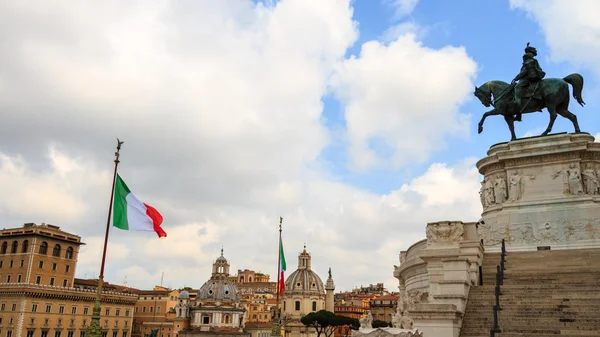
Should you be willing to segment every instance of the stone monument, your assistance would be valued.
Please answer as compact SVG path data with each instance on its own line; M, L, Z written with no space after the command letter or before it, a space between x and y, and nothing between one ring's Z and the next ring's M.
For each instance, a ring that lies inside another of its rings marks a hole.
M600 143L594 143L594 137L586 133L570 134L565 133L539 137L534 137L493 145L485 157L477 163L478 170L484 176L484 180L506 181L508 187L494 185L494 198L484 198L482 220L478 225L478 232L487 252L499 251L501 240L505 239L507 247L512 251L546 249L591 248L600 248L600 193L598 181L598 173L600 169ZM504 198L504 191L508 191L508 198Z
M352 330L352 337L423 337L423 333L413 328L413 321L405 312L403 313L399 302L397 308L397 311L392 321L393 327L377 328L372 327L373 318L369 309L364 316L359 319L360 326L359 330Z

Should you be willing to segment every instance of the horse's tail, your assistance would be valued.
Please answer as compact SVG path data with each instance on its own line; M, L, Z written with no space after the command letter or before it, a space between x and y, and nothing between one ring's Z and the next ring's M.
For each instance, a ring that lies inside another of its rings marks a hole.
M582 92L584 81L584 79L582 75L575 73L573 73L563 78L564 81L570 84L573 88L573 96L581 106L584 106L585 104L582 97Z

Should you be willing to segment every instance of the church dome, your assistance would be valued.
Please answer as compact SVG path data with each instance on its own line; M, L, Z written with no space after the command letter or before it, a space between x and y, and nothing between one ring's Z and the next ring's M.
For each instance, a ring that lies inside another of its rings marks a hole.
M181 292L179 296L179 299L189 299L190 297L189 292L185 290Z
M298 258L298 269L289 275L289 276L285 282L285 294L291 294L296 293L320 295L325 295L325 287L320 277L315 272L311 270L311 255L307 252L305 246L303 251Z
M197 294L197 300L204 301L226 302L229 301L236 302L240 300L240 295L237 287L235 283L229 279L229 264L227 260L223 255L223 248L221 254L213 264L212 275L210 279L202 285Z

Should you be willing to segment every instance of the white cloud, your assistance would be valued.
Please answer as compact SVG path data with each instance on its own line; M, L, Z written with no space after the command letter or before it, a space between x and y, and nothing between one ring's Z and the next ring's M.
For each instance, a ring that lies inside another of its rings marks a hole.
M418 4L419 0L383 0L383 3L387 4L395 9L395 19L399 19L412 13L417 4Z
M600 21L596 18L600 10L600 2L593 0L582 0L575 2L567 0L510 0L511 7L526 11L534 20L538 22L546 37L546 41L551 50L551 57L557 61L568 61L574 64L589 67L595 71L596 75L600 75L600 64L597 60L597 56L600 52Z
M159 282L164 271L165 285L198 287L209 277L211 265L222 245L235 273L237 267L261 270L275 276L278 216L284 216L284 237L290 269L295 268L295 256L305 241L314 258L315 270L323 276L331 265L339 289L389 279L399 251L424 236L425 222L449 218L468 220L478 218L478 173L462 165L433 164L424 175L390 193L380 195L337 182L320 170L319 156L331 137L322 122L322 98L335 71L335 91L345 99L350 145L357 161L364 155L357 149L376 134L394 150L390 162L396 166L410 158L425 159L447 135L464 134L466 124L456 107L470 92L475 65L461 48L427 49L407 34L385 45L372 41L364 46L360 57L339 64L358 35L349 0L308 2L303 0L281 1L267 6L239 0L204 2L159 1L135 3L101 2L91 3L19 1L0 12L0 109L4 114L0 129L0 186L11 192L0 196L0 218L7 227L43 219L82 236L84 243L77 272L79 277L97 275L108 204L115 136L126 140L121 153L120 173L137 196L162 212L168 237L159 240L154 233L111 231L105 279L120 284L126 277L131 286L147 288ZM417 86L425 78L431 91L425 97ZM425 133L425 123L434 120Z
M364 170L379 166L396 168L410 161L420 162L428 158L430 154L442 149L443 140L448 136L468 134L469 126L467 116L459 113L458 108L467 98L472 89L477 64L466 54L464 48L446 47L436 50L425 47L411 34L407 34L386 45L376 41L371 41L364 44L359 57L353 57L344 61L338 69L332 83L336 93L345 104L345 115L347 126L350 158L355 169Z

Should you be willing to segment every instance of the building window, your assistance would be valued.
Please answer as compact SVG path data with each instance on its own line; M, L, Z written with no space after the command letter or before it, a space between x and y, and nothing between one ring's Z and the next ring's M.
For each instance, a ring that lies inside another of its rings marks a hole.
M82 323L83 327L86 327L87 323L87 321L85 318Z
M129 316L130 314L130 310L128 309L126 309L125 314L125 316Z
M57 264L55 263L53 263L52 268L52 270L56 270L57 266Z
M105 320L104 323L104 327L107 328L108 328L108 320Z
M7 250L7 247L8 245L6 241L4 243L3 241L0 252L2 254L6 254Z
M32 304L32 310L30 310L34 313L38 311L37 310L38 305L36 304Z
M317 303L318 302L314 301L312 303L312 311L317 311Z
M74 331L68 331L67 336L68 337L73 337L74 333Z
M106 332L102 332L102 337L107 337L107 332L105 331Z
M75 321L76 320L72 319L70 321L70 327L74 327L75 325Z
M53 254L51 254L55 257L60 257L61 247L59 244L55 244L54 248L53 249Z
M9 266L9 268L12 268L14 263L13 259L12 261L11 259Z
M15 312L17 308L17 304L15 303L13 303L11 307L12 311Z
M29 244L28 240L24 240L22 248L22 253L27 253L28 249L28 244Z
M298 311L300 310L300 301L295 301L295 310Z
M152 312L153 312L153 307L149 307L149 311Z
M128 321L124 321L124 327L127 328L128 326Z
M5 303L1 303L0 306L0 311L4 311L5 309L6 304Z
M80 330L80 337L85 337L85 331L84 330Z
M24 260L21 260L20 263L20 267L24 267Z
M117 337L118 331L113 331L113 337Z
M43 261L39 261L38 266L38 268L43 268L43 264L44 262Z
M8 275L7 277L7 281L5 282L10 283L11 281L11 275Z
M161 309L161 307L157 307L157 308L156 312L159 313L160 313Z
M63 281L63 287L67 287L68 281L69 280L65 279Z
M46 243L45 241L41 243L40 246L39 250L39 254L46 255L47 253L48 246L47 241Z
M64 307L65 309L64 305L60 305L59 308L59 314L63 314L64 312Z
M33 337L34 335L34 331L32 330L28 330L27 333L26 337Z
M83 315L84 313L84 315L88 315L88 312L89 308L88 307L84 307ZM85 320L84 323L85 325Z
M12 337L12 330L7 330L7 332L6 337Z
M207 315L203 315L202 318L202 324L209 324L210 322L210 317Z
M31 318L30 320L30 324L33 325L34 325L35 321L35 318Z
M2 268L3 262L4 261L0 261L0 268Z
M123 331L122 336L123 337L127 337L127 331Z
M17 253L18 247L18 241L13 241L11 251L11 253Z
M106 316L110 316L110 308L106 308L105 310L105 314Z
M18 283L22 282L22 276L20 273L18 276L17 282L20 282Z
M72 313L74 316L77 312L77 308L76 306L72 306L71 314Z
M52 277L50 279L50 285L53 286L54 284L55 279L56 278Z
M283 301L283 309L285 312L286 308L286 301Z
M41 333L41 337L48 337L48 331L42 331Z
M119 324L118 320L115 320L115 322L114 327L117 328L118 328L118 322Z
M62 320L60 317L57 321L57 326L60 327L62 326Z
M115 311L115 316L120 316L120 309L117 308Z
M52 306L51 304L47 304L46 307L46 311L44 312L48 313L51 313Z
M69 272L70 268L69 264L68 266L67 264L65 267L65 272Z
M145 313L146 312L146 308L144 305L142 308L142 312Z
M73 249L72 247L68 247L66 250L65 258L68 259L72 259L73 255Z
M41 276L37 275L39 276L36 276L36 284L40 284L41 282Z
M54 337L60 337L61 333L60 329L59 331L58 329L56 332L55 330L55 334Z

